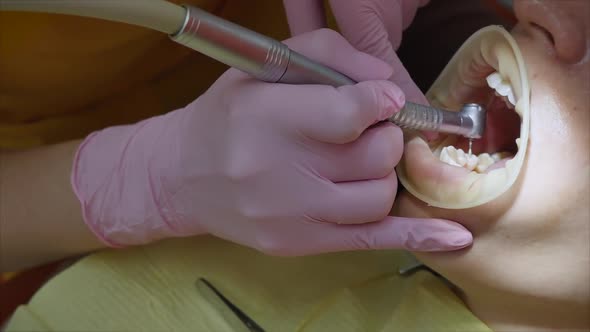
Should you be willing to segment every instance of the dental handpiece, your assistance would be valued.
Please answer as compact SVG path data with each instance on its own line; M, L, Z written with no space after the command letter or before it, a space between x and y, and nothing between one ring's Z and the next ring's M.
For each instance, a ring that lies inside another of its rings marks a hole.
M174 41L266 82L296 84L320 84L338 86L358 83L345 75L312 60L290 49L283 43L211 14L196 7L186 6L186 15L181 29L169 37ZM459 112L455 112L418 104L406 102L404 107L388 120L402 128L439 132L460 135L472 139L477 139L483 136L486 118L485 109L477 104L466 104Z

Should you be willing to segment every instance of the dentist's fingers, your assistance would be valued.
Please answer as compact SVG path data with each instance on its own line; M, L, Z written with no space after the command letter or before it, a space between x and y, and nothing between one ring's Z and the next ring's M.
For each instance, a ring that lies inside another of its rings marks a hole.
M270 255L283 256L297 256L346 251L369 250L402 249L418 252L435 252L459 250L468 246L474 241L471 233L459 224L451 221L439 219L416 219L389 216L378 222L359 225L342 225L323 223L294 224L288 236L277 236L271 231L260 236L258 249Z
M370 0L350 1L330 0L332 10L342 33L351 44L361 51L368 53L381 59L388 63L392 63L395 56L395 52L401 40L402 26L401 4L397 1Z
M316 207L308 209L310 217L318 221L323 222L342 224L358 224L378 221L387 216L393 205L397 190L397 180L395 172L391 172L388 176L377 180L346 182L339 183L332 185L333 189L329 192L323 193L318 198Z
M303 251L312 249L312 250L325 252L336 251L361 250L399 249L428 252L437 251L449 251L461 249L471 244L473 240L472 235L464 228L458 224L444 220L426 219L415 219L396 217L387 217L379 222L361 225L319 225L313 233L313 237L307 239L310 249L302 248Z
M344 37L334 30L326 29L321 29L293 37L283 42L294 50L317 62L329 67L348 76L356 81L375 80L384 80L389 78L393 72L391 66L386 62L364 52L359 51L348 42Z
M419 7L425 4L425 1L415 0L362 0L352 1L330 0L330 5L341 32L351 44L361 51L366 52L390 63L395 59L395 52L401 44L403 30L407 28L413 20Z
M427 105L425 97L415 84L399 59L395 52L400 43L403 29L409 25L414 17L418 8L427 4L428 0L361 0L349 1L331 0L331 7L343 35L350 44L341 37L337 38L329 48L335 50L329 54L318 54L315 50L322 49L323 33L336 33L326 29L314 39L319 42L306 45L300 43L300 36L293 37L287 42L290 46L308 56L345 74L358 81L374 79L389 79L397 84L407 96L406 100ZM294 35L320 28L325 26L321 19L312 17L323 17L323 8L319 1L309 0L284 0L290 24L295 27ZM359 62L365 61L369 54L384 61L393 68L386 77L375 76L377 66L358 66ZM347 60L341 62L338 58L339 54L349 55L345 50L352 47L359 55L354 57L358 62ZM355 67L362 68L362 72L357 75L350 73L350 69ZM340 47L343 51L336 51Z
M401 60L395 54L395 59L393 60L392 65L394 69L393 73L389 80L395 83L405 94L406 100L412 102L424 105L430 105L424 94L416 84L413 80L408 72L401 62Z
M354 142L342 145L330 144L319 145L317 149L311 151L311 163L314 169L323 177L335 182L345 182L378 179L385 177L391 173L399 162L403 151L403 135L400 128L387 121L367 130Z
M327 27L325 11L322 0L283 0L283 2L285 9L291 34L295 36L300 34Z
M366 81L354 85L341 87L336 89L328 86L308 85L275 85L269 84L263 89L258 90L265 99L265 103L274 111L264 115L274 119L275 123L285 132L290 132L317 141L326 143L343 144L352 142L359 138L366 129L377 122L387 119L399 111L404 103L404 94L394 83L387 81Z

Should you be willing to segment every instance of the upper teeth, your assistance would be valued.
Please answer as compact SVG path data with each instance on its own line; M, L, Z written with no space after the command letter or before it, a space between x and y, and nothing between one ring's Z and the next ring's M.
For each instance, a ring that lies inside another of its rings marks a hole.
M491 74L486 78L489 87L493 89L501 96L506 97L507 100L513 108L516 104L516 100L514 92L509 82L505 81L502 77L499 72L495 72Z

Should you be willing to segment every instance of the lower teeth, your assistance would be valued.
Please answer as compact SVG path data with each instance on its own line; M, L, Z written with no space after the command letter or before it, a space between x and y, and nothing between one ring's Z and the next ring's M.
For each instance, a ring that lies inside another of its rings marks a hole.
M484 153L477 155L470 154L465 152L461 149L457 149L452 146L447 146L441 150L439 158L441 161L453 166L462 167L478 173L484 173L489 167L507 157L510 154L501 152L492 154Z

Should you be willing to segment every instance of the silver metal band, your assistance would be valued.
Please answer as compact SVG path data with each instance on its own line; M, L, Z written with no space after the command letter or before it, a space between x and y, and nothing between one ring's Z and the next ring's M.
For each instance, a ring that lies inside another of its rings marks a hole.
M269 82L278 82L286 72L289 62L289 50L287 46L273 39L247 29L195 7L185 5L187 12L183 26L178 32L169 37L174 41L219 61L231 67L239 69L261 80Z

